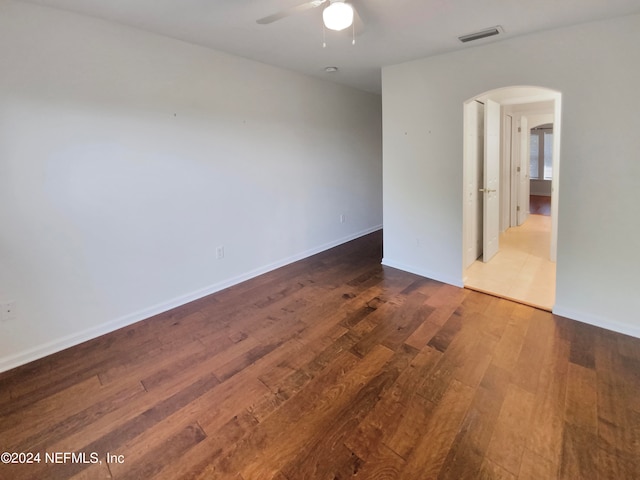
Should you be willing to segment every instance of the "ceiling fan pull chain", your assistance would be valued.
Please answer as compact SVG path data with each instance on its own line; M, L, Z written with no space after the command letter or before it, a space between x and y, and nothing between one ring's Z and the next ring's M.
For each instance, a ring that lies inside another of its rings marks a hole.
M325 26L323 21L323 45L322 43L323 48L326 48L326 31Z
M353 22L352 25L352 45L355 45L356 41L355 40L355 22Z

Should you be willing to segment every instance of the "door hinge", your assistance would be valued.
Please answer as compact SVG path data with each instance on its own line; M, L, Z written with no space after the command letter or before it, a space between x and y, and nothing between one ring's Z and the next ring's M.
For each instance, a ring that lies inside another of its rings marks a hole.
M521 167L519 165L517 168L517 172L520 172L521 171Z
M521 127L518 127L518 133L521 133Z
M520 206L517 206L516 210L519 211L520 211Z

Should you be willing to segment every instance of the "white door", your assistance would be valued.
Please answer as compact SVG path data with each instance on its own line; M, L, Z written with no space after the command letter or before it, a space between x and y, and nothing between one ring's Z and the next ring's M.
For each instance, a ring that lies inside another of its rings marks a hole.
M517 224L522 225L527 219L529 214L530 194L530 135L527 117L522 116L520 120L520 162L519 189L517 213Z
M499 215L500 211L499 196L500 166L500 104L488 99L485 103L485 123L484 162L484 186L482 190L484 194L483 211L483 262L488 262L499 250Z
M512 182L511 178L512 164L512 152L513 120L512 116L503 114L502 121L502 149L501 160L502 164L501 168L500 207L500 232L506 231L511 225L511 186Z
M465 213L466 217L465 224L465 251L464 268L469 267L482 253L482 243L483 197L479 190L483 185L484 143L484 114L483 105L475 100L465 105Z

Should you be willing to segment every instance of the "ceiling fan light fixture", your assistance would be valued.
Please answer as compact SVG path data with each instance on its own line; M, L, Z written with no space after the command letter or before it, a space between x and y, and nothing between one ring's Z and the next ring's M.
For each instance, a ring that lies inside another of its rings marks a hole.
M347 4L343 1L333 1L323 10L323 20L326 28L337 31L343 30L353 24L354 16L354 11L351 5Z

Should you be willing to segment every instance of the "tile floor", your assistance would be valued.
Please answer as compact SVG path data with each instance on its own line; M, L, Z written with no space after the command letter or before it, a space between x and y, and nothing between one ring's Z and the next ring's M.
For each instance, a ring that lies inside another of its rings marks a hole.
M527 221L519 227L513 227L501 234L499 252L486 264L480 259L473 263L464 273L464 283L466 287L545 309L550 311L555 301L556 263L549 261L551 217L543 215L530 215Z

